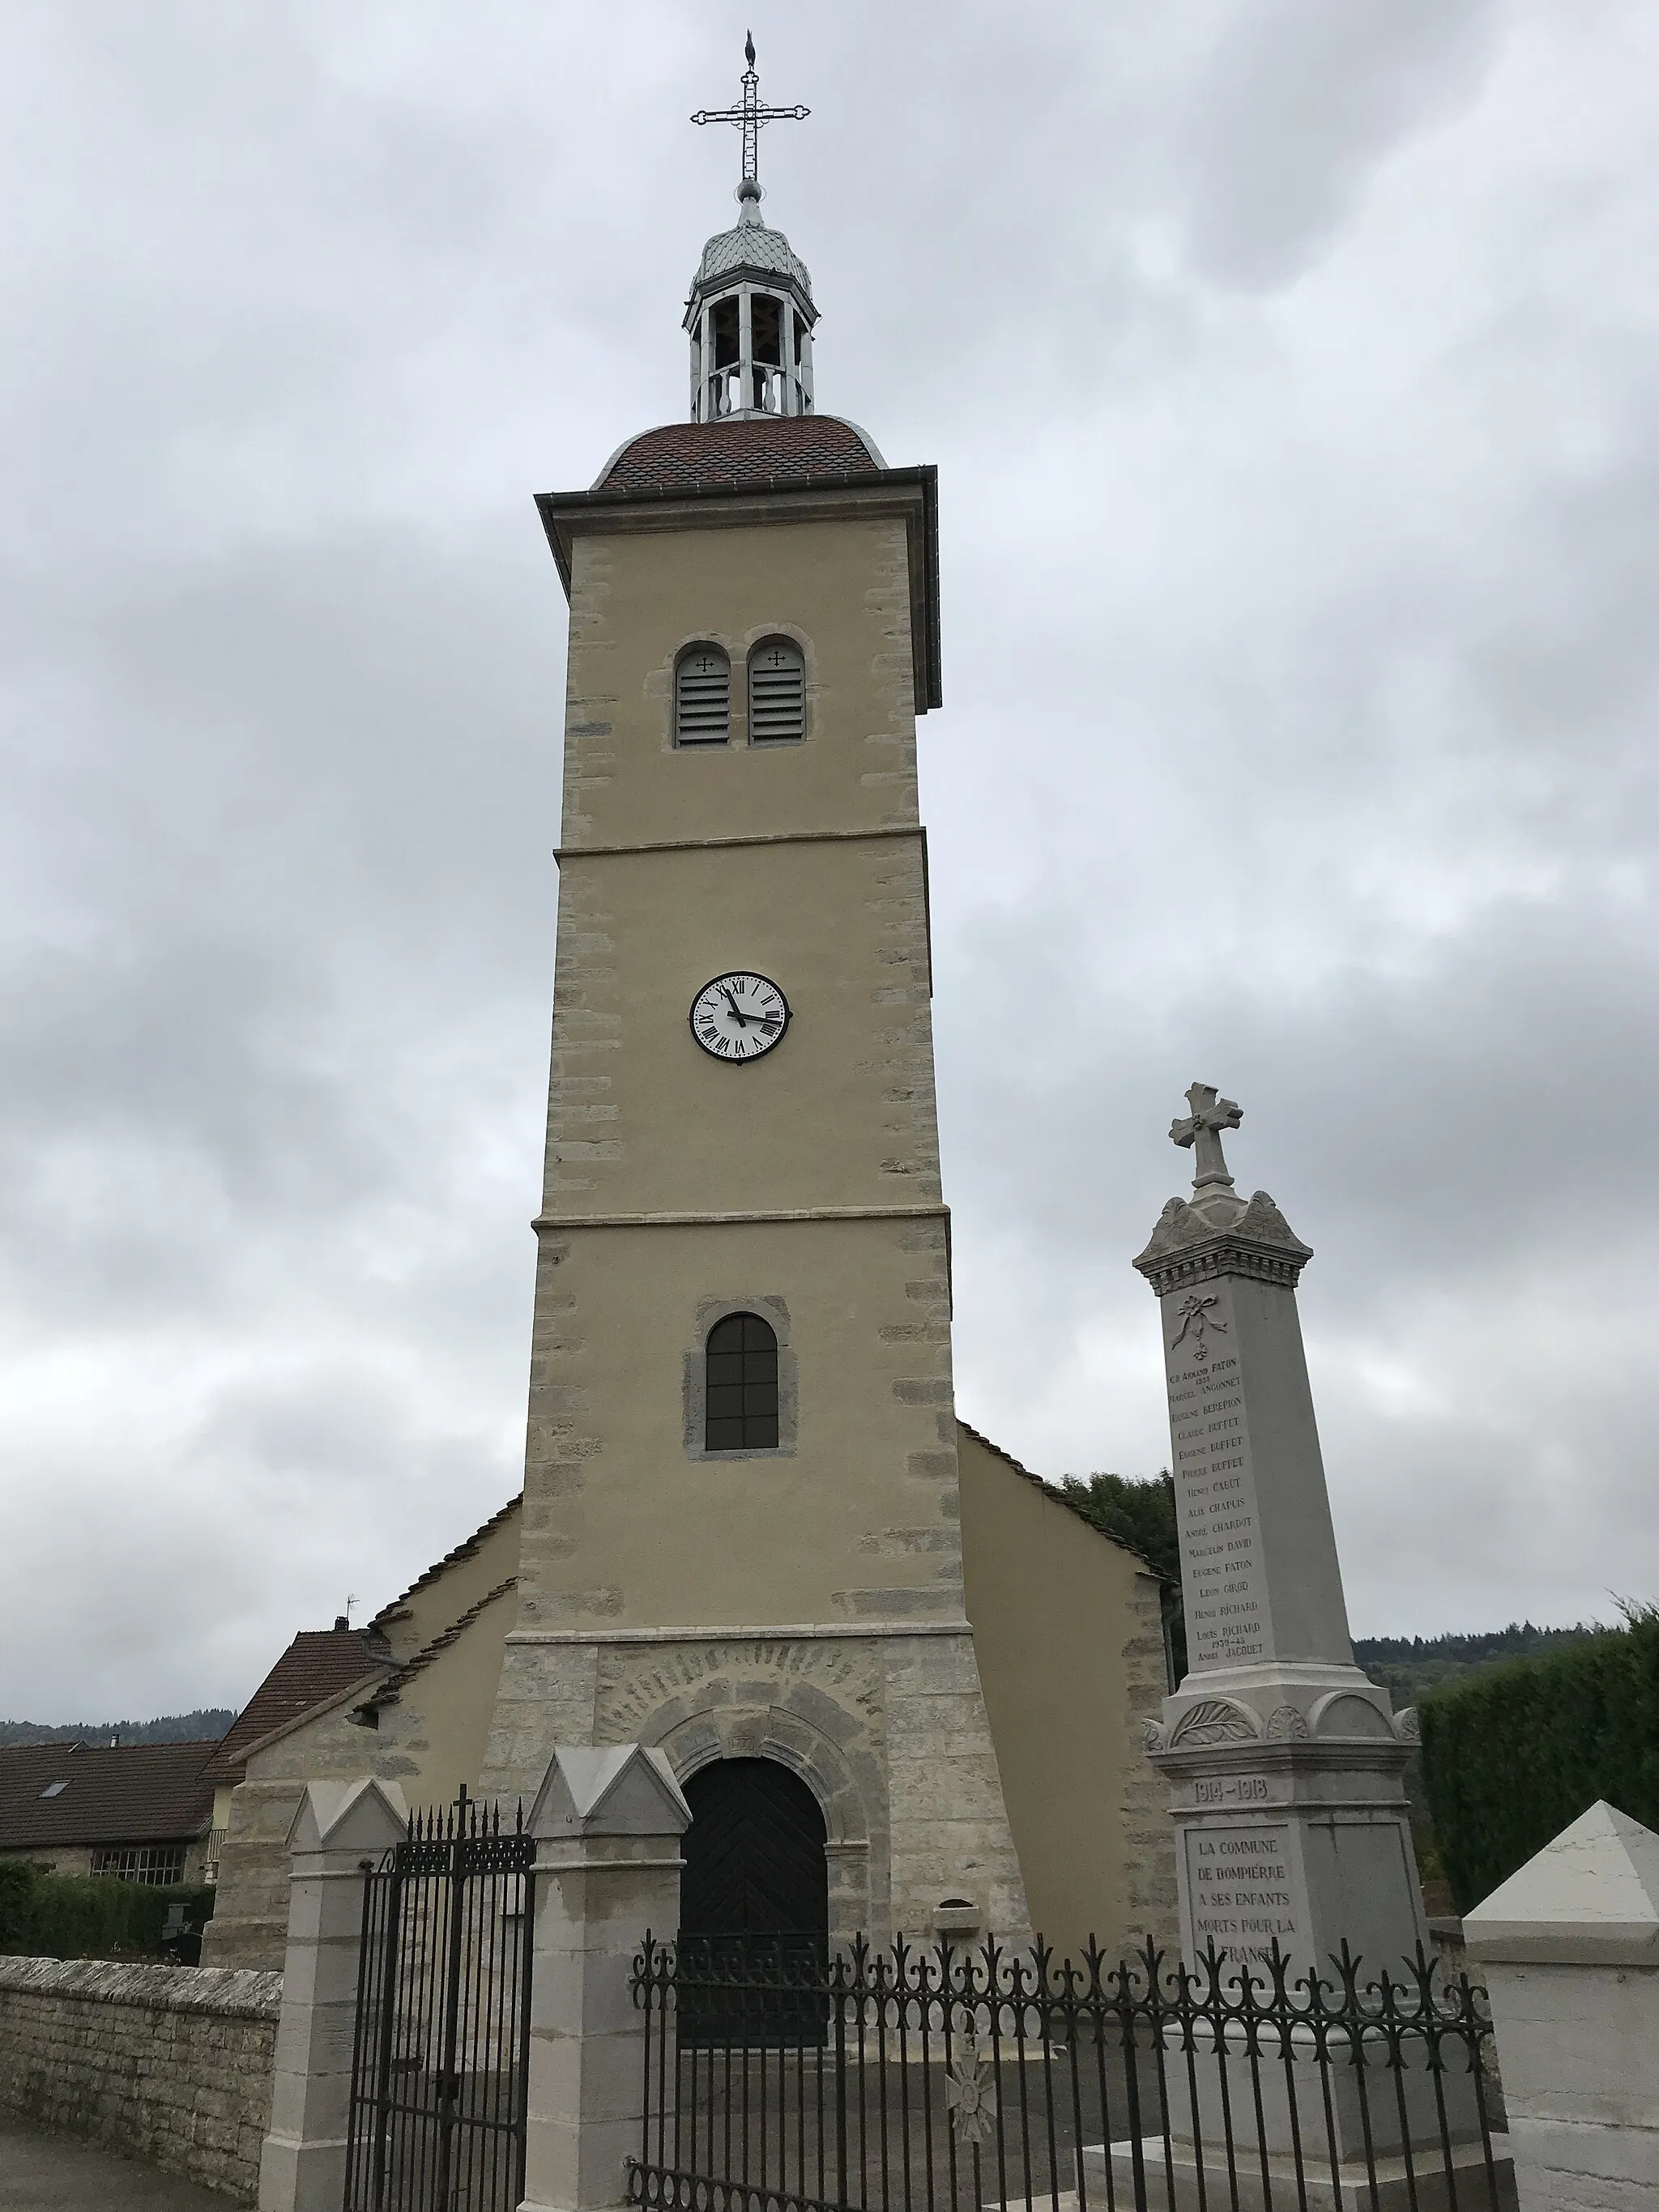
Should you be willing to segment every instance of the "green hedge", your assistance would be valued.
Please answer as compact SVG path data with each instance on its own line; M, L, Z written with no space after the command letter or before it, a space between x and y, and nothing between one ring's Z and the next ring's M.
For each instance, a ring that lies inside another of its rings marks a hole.
M42 1874L21 1860L0 1860L0 1953L62 1959L84 1958L159 1957L162 1928L170 1905L184 1904L190 1925L199 1928L211 1917L215 1893L212 1887L159 1887L121 1881L110 1876L77 1877Z
M1606 1631L1548 1656L1493 1666L1428 1696L1421 1705L1423 1778L1442 1860L1459 1912L1468 1911L1601 1798L1652 1828L1659 1828L1659 1611L1632 1607L1627 1628Z

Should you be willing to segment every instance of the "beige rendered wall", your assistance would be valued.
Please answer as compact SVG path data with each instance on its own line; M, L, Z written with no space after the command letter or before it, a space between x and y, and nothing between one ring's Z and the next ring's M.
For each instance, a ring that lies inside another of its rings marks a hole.
M770 522L577 537L574 561L565 818L546 1182L532 1352L520 1589L522 1629L824 1622L960 1612L946 1251L934 1114L924 859L917 822L907 540L902 518L859 514L796 523L781 499ZM793 1447L766 1459L707 1460L687 1435L686 1372L718 1308L754 1303L779 1325L799 1386ZM764 1060L735 1067L709 1058L689 1034L688 1007L710 976L737 966L766 972L790 1000L792 1028ZM811 704L804 744L755 750L742 741L744 647L781 630L806 651ZM734 744L708 751L672 744L672 676L681 646L703 637L726 643L734 658ZM792 841L617 854L615 843L737 836Z
M923 854L919 836L903 836L568 859L562 865L545 1196L546 1211L562 1218L617 1212L866 1206L938 1202L939 1197ZM713 976L735 968L758 969L780 985L792 1009L790 1030L765 1058L736 1066L713 1059L693 1041L687 1016L695 994Z
M906 523L898 516L790 521L788 501L778 501L774 520L624 535L583 533L576 541L572 574L563 835L565 848L746 836L834 827L850 830L916 823L914 703ZM807 737L803 744L750 748L744 723L744 669L749 647L780 633L793 637L805 650L808 690ZM672 740L672 699L674 662L684 646L703 640L725 646L733 666L733 742L729 747L676 750Z
M1139 1717L1158 1715L1166 1687L1158 1579L970 1432L960 1432L958 1446L967 1605L1008 1814L1036 1931L1062 1949L1075 1951L1091 1933L1112 1954L1151 1935L1172 1942L1176 1927L1173 1832L1164 1805L1167 1791L1141 1750Z
M542 1240L520 1589L522 1629L828 1622L961 1614L960 1566L943 1221L764 1222L574 1231ZM702 1458L685 1432L686 1362L698 1360L710 1303L761 1308L777 1328L799 1402L793 1451Z

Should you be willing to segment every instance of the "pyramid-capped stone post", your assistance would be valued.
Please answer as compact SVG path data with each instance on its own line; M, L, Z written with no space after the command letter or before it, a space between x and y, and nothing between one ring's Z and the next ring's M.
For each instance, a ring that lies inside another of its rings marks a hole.
M642 2125L646 2021L630 1994L630 1968L648 1932L672 1940L678 1928L682 1838L691 1812L662 1751L635 1745L556 1748L534 1800L529 1826L537 1841L526 2191L521 2212L596 2212L625 2202L626 2159L637 2151Z
M270 2129L262 2148L258 2202L260 2212L337 2212L345 2188L347 2139L365 1876L407 1832L408 1809L398 1785L366 1778L310 1783L290 1825L289 1924L276 2050Z
M1606 1802L1598 1802L1465 1917L1464 1937L1490 1990L1522 2212L1630 2212L1659 2204L1659 1835Z

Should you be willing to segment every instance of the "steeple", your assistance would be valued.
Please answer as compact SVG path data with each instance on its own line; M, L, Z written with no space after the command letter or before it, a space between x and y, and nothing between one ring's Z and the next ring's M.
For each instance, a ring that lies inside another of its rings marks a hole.
M811 333L818 317L811 296L810 275L782 233L763 225L758 214L762 191L757 175L758 131L773 119L803 119L810 112L805 106L771 107L760 101L752 34L746 39L741 102L731 109L696 112L694 123L729 122L743 131L743 173L737 191L740 215L733 228L708 239L692 284L684 323L690 341L690 416L697 422L813 412Z

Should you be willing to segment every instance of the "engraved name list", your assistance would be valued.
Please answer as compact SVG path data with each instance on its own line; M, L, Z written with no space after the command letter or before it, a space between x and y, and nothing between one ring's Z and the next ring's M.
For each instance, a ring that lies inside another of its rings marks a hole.
M1194 1671L1258 1661L1270 1655L1255 1481L1234 1335L1230 1287L1224 1279L1169 1303L1167 1369L1173 1458L1190 1668Z

